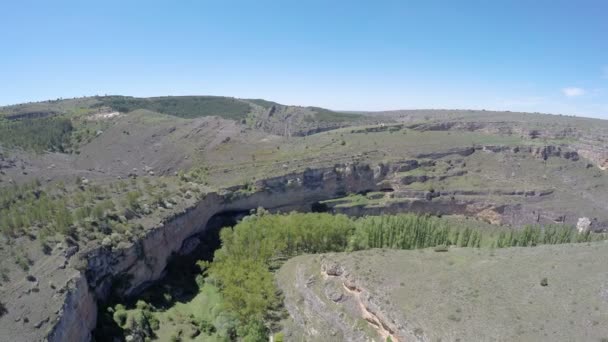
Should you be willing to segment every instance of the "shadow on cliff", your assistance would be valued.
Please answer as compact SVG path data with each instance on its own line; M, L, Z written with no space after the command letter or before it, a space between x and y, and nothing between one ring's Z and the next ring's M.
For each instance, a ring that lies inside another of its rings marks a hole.
M214 215L207 223L204 232L192 238L199 243L189 253L181 255L173 255L167 264L164 277L135 296L126 299L112 298L104 305L99 306L97 328L93 331L94 341L98 342L107 341L125 341L125 331L114 321L112 313L108 309L118 304L124 304L128 309L135 308L138 301L142 300L161 311L173 307L177 302L186 303L198 294L199 290L196 280L201 271L196 262L200 260L212 261L215 250L221 247L220 232L222 228L234 226L238 221L249 213L248 211L229 211Z

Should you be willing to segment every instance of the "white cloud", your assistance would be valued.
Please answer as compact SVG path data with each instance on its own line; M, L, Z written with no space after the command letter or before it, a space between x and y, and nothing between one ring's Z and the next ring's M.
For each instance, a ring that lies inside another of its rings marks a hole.
M563 88L562 91L563 94L568 97L575 97L580 96L585 94L585 90L581 88L573 87L566 87L568 88Z

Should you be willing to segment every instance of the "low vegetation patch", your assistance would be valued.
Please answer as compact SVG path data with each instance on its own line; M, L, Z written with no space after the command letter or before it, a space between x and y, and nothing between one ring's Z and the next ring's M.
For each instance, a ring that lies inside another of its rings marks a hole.
M25 236L38 241L43 252L49 254L54 243L69 238L72 242L98 240L102 246L110 248L117 245L122 241L135 241L145 230L137 220L145 216L160 216L163 212L188 199L198 197L201 192L200 183L196 183L204 177L203 173L186 173L179 177L140 177L136 179L120 180L105 184L98 184L80 177L68 182L59 182L43 185L37 180L20 185L5 186L0 193L0 232L7 244ZM15 263L25 270L29 268L28 258L16 248L12 247Z
M307 117L306 120L312 122L316 121L319 122L333 123L340 122L345 122L357 120L364 118L364 116L359 114L345 113L332 111L327 109L316 107L308 107L315 112L314 117Z
M0 144L10 147L19 147L28 150L33 150L37 152L49 151L62 152L67 149L70 141L70 135L73 128L70 120L66 118L49 118L8 120L0 118Z
M246 118L251 109L249 104L233 98L214 96L191 96L169 97L140 98L120 96L99 97L100 102L98 106L107 106L115 110L122 112L130 112L137 109L145 109L182 118L194 118L206 116L218 116L223 118L236 120Z

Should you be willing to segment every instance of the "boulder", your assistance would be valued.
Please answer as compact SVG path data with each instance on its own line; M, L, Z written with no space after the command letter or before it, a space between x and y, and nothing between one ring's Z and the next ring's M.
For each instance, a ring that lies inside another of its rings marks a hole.
M590 230L591 225L591 221L590 219L586 217L581 217L583 218L579 218L576 226L577 228L578 233L585 233Z

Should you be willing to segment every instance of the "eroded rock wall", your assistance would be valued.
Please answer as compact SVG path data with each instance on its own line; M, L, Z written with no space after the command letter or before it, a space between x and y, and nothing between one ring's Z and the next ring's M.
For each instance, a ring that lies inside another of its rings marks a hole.
M375 189L379 177L374 178L374 173L368 165L339 165L335 167L311 170L256 182L257 191L250 193L235 188L219 193L206 194L197 205L165 220L163 224L149 230L145 237L127 247L119 248L100 247L87 252L84 257L87 261L85 275L75 279L76 286L67 294L61 317L48 336L48 341L87 341L90 337L90 331L95 327L97 310L96 302L105 300L111 295L127 297L136 293L148 284L162 277L169 258L180 250L184 242L190 237L204 231L207 221L214 215L225 211L244 210L260 207L278 210L289 209L334 197L338 194Z
M50 341L87 341L91 339L91 332L95 327L97 319L97 302L93 292L89 290L89 285L85 277L81 276L77 276L72 280L70 288L66 295L63 307L61 308L60 317L61 317L51 330L47 338Z

